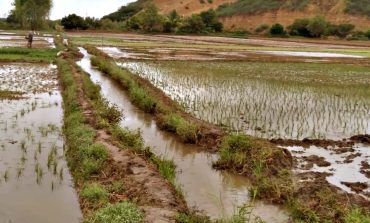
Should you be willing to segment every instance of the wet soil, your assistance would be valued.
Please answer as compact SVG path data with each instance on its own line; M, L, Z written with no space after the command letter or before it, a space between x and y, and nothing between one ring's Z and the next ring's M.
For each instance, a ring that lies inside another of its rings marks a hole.
M273 53L267 53L273 51L232 50L210 49L173 48L143 48L139 49L129 48L105 47L98 47L110 56L116 59L135 60L142 60L177 61L240 61L259 62L263 61L270 62L281 62L312 63L327 63L350 64L354 64L367 65L369 62L369 58L357 56L325 53L327 54L308 52L290 52L286 51ZM298 55L283 55L289 53L296 54ZM348 59L351 57L357 57L355 58Z

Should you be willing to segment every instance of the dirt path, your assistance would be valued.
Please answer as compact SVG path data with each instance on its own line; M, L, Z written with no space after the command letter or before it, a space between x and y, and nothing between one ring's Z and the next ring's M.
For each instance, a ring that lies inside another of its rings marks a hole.
M140 209L142 209L145 214L145 222L175 222L175 217L179 211L186 211L186 205L184 201L180 199L172 185L160 175L155 166L143 158L126 149L122 149L116 145L112 136L108 134L106 130L98 130L97 132L96 143L104 145L109 150L109 154L111 158L111 163L109 164L114 171L119 171L120 177L124 182L125 188L125 195L131 200L136 201ZM91 126L95 126L95 121L94 112L83 90L81 73L77 72L75 68L74 73L75 79L80 89L78 93L79 103L84 111L83 113Z

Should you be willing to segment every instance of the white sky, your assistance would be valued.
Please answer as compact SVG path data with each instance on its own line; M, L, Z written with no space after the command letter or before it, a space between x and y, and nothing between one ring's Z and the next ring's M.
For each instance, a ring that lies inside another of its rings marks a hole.
M55 20L56 19L60 19L65 16L74 13L84 17L87 16L100 18L101 17L112 12L116 11L119 7L135 0L53 0L53 8L51 14L51 19ZM8 15L8 13L12 8L12 4L13 0L0 0L0 17L4 17Z

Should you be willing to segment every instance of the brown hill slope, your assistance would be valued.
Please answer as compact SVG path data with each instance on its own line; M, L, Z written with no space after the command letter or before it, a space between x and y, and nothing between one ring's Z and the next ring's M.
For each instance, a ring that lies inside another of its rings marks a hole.
M241 28L253 30L261 24L266 24L270 25L276 23L280 23L286 26L291 24L295 19L323 15L330 21L334 23L350 23L355 24L358 29L366 30L370 28L370 14L364 13L356 15L347 13L348 9L348 0L262 0L245 0L243 4L237 4L238 0L152 0L162 13L167 13L175 9L180 14L186 16L213 8L215 9L226 3L235 3L231 7L221 11L222 16L221 19L227 29L234 29ZM359 9L364 5L370 7L370 0L357 0L358 2L362 1L362 3L358 3ZM300 8L296 7L298 3ZM357 2L353 0L351 2Z
M211 9L215 9L219 6L228 3L236 2L238 0L183 0L153 0L154 4L158 7L160 11L164 13L168 13L174 10L176 10L180 15L187 16L197 13Z

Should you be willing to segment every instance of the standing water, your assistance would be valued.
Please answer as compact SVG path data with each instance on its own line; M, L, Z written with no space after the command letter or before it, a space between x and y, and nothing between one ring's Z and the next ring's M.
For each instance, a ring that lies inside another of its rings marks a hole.
M173 160L177 168L177 182L181 187L188 205L197 208L213 218L224 217L232 215L241 206L245 204L251 204L248 180L244 177L234 175L223 172L217 171L212 168L212 163L218 156L203 152L198 146L181 143L171 134L159 130L152 116L143 112L131 104L130 100L126 94L117 83L106 77L102 73L91 67L90 56L85 49L79 48L84 57L79 63L81 67L85 72L89 73L93 82L98 83L101 87L103 96L111 103L117 105L120 109L124 110L125 119L121 122L121 126L133 130L140 129L141 133L146 145L151 146L154 153L167 159ZM288 222L289 218L284 211L275 206L265 204L261 202L254 202L254 207L253 214L260 217L263 221L278 223Z
M15 223L76 223L80 222L81 214L77 196L73 188L73 184L64 157L64 143L61 131L63 116L63 111L61 107L61 97L57 87L57 77L55 68L45 65L17 64L0 64L0 91L15 91L24 93L21 98L5 99L0 99L0 223Z

